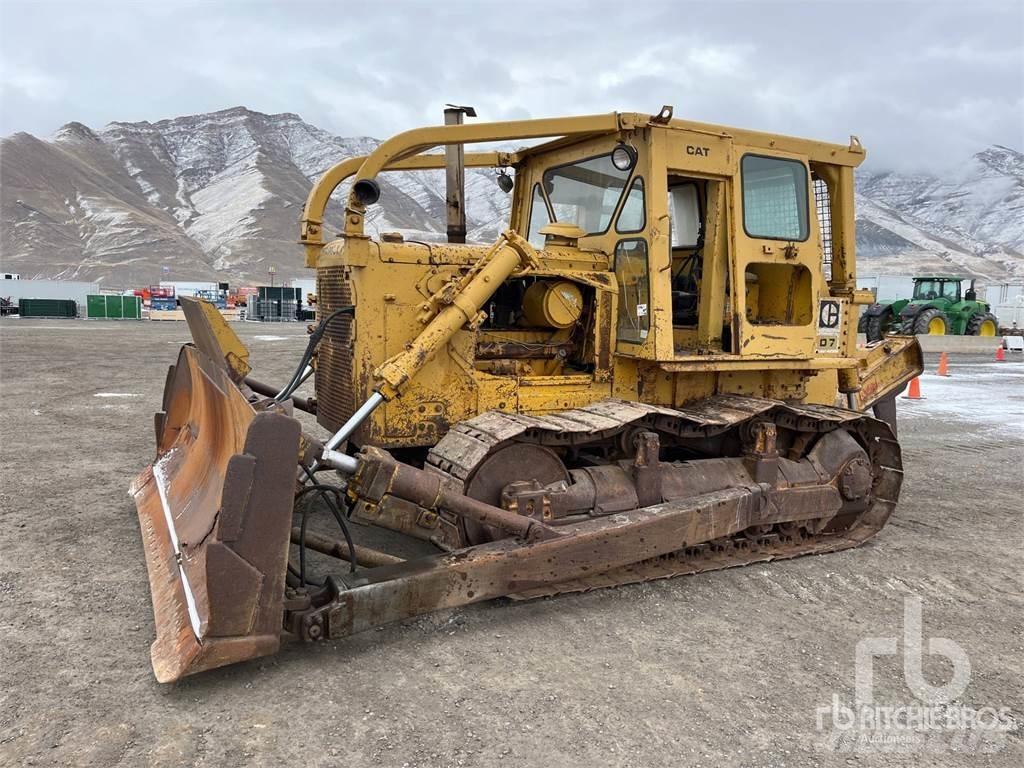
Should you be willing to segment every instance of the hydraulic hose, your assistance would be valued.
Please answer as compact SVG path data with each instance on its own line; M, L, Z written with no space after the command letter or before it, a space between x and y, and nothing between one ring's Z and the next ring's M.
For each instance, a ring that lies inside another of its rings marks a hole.
M354 314L355 306L347 305L335 310L319 323L310 336L305 350L296 371L286 385L273 399L277 402L283 402L292 396L293 394L312 372L311 361L318 345L327 329L328 324L338 316L344 314L350 315Z

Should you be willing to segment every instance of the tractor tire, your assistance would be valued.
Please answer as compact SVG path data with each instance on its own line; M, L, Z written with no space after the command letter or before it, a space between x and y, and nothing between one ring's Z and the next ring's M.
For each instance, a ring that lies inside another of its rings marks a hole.
M857 333L867 333L867 324L868 318L866 314L861 314L858 320Z
M999 327L999 323L995 315L989 312L978 312L969 319L964 334L974 336L993 337L998 335Z
M886 310L882 314L871 316L866 318L865 331L866 338L868 342L872 342L881 341L890 332L893 320L893 314L891 310Z
M949 321L945 313L936 308L930 308L921 311L914 320L913 325L913 331L915 335L947 335L949 328Z

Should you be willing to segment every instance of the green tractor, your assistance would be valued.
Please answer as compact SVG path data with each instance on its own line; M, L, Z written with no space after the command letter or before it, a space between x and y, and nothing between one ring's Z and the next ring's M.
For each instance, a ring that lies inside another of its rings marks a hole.
M961 293L961 278L948 275L914 277L913 298L872 304L862 313L858 330L866 334L868 341L878 341L890 333L912 335L955 335L994 336L998 335L998 321L987 303L978 301L973 280L965 293Z

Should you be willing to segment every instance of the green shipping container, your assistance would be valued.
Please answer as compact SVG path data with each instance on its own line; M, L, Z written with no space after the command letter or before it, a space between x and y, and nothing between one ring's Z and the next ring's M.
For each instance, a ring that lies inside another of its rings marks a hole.
M138 296L123 296L123 310L122 314L125 319L141 319L142 298Z
M77 314L77 304L74 300L56 299L29 299L21 298L18 303L20 316L36 318L75 318Z
M135 296L105 295L94 295L87 296L87 316L91 319L141 319L141 297Z
M87 295L87 318L106 318L106 304L104 295Z
M109 319L120 319L123 317L122 296L113 296L109 295L105 297L106 307L106 317Z

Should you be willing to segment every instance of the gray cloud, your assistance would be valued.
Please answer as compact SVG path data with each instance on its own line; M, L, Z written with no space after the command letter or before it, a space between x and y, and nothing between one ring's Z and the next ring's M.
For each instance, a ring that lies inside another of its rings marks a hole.
M1017 2L800 2L588 3L554 0L544 3L379 2L375 3L258 2L0 2L0 135L23 130L46 136L70 119L98 127L114 120L152 120L243 104L263 112L295 112L332 133L385 136L413 126L437 122L444 101L473 104L485 120L624 110L655 111L663 103L673 103L678 117L842 141L852 132L863 140L874 168L935 168L953 164L990 143L1024 147L1024 4Z

